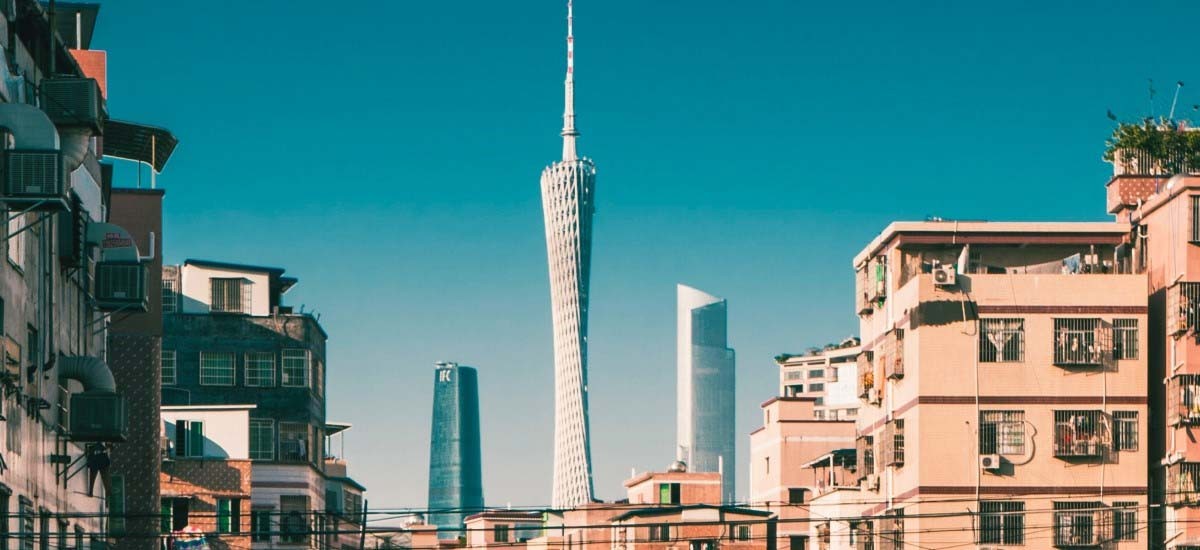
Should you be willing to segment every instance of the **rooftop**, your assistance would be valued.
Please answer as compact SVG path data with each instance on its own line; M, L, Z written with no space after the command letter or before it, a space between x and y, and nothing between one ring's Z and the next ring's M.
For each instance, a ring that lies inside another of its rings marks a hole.
M986 244L1027 244L1032 235L1047 236L1047 244L1067 244L1098 243L1117 244L1129 233L1129 225L1118 222L992 222L970 221L926 221L922 222L894 222L889 225L859 253L854 258L853 265L857 267L869 258L875 256L886 246L896 240L915 243Z
M678 513L689 510L704 509L718 510L723 512L766 517L772 516L773 512L751 508L734 506L703 504L694 504L693 505L653 506L631 510L615 517L612 521L619 521L633 517L668 515Z

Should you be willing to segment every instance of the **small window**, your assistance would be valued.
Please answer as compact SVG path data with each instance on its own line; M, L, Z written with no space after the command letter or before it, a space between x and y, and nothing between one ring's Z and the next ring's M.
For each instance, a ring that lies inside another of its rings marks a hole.
M1120 541L1135 541L1138 539L1137 534L1139 530L1137 514L1138 502L1115 502L1113 505L1113 540Z
M1012 319L980 319L979 344L979 362L1024 362L1024 320L1017 318Z
M307 349L284 349L282 352L282 372L281 385L289 387L304 387L308 386L308 377L310 365L310 355Z
M649 526L649 534L648 539L652 542L667 542L671 540L670 535L670 526L665 524L661 525L653 525Z
M161 385L173 385L177 384L176 354L176 350L161 350Z
M7 216L11 216L8 221L7 258L10 264L20 272L24 270L27 232L21 230L25 225L27 214L15 214L12 212L7 212Z
M250 313L250 293L247 287L249 282L242 278L210 278L211 294L210 310L215 313Z
M9 541L11 536L9 520L11 511L11 490L6 486L0 484L0 550L9 550L10 546Z
M681 502L680 495L680 483L664 483L659 485L659 504L678 504Z
M250 444L250 456L251 460L274 460L275 456L275 440L274 421L271 419L257 419L253 418L249 420Z
M816 378L824 378L825 374L825 369L820 368L818 369L812 369L808 370L807 377L811 379Z
M1191 224L1190 238L1190 242L1200 242L1200 196L1190 196L1190 203Z
M241 499L231 499L221 498L217 500L217 528L219 533L240 533L241 512L240 511Z
M809 383L809 392L820 392L824 391L824 383Z
M1023 455L1025 451L1025 420L1023 411L981 411L980 416L979 442L981 454Z
M495 525L493 530L494 532L494 542L505 543L509 542L509 525Z
M785 380L788 381L799 380L803 379L804 375L803 371L797 370L793 370L789 371L785 371L784 376Z
M1113 414L1113 419L1114 451L1137 451L1139 445L1138 422L1138 411L1115 411Z
M805 501L805 494L806 490L802 488L788 488L788 504L803 504Z
M304 462L308 460L309 427L306 423L286 422L280 422L279 427L280 459L289 462Z
M272 510L268 509L256 509L251 511L251 520L252 542L263 542L271 540L271 522Z
M1113 332L1114 358L1118 360L1135 360L1139 358L1138 337L1138 319L1113 319Z
M33 550L35 534L35 521L32 501L25 497L21 497L19 501L19 520L18 524L20 532L20 550Z
M175 424L175 452L177 457L204 457L204 427L203 422L199 421L178 420Z
M980 503L980 517L978 537L979 544L1001 544L1020 545L1025 543L1024 534L1024 503L1019 501L985 501Z
M233 386L235 382L235 357L233 353L223 352L200 352L200 385L213 386Z
M178 296L175 279L163 279L161 292L162 308L163 314L169 314L176 313L178 308L178 304L177 300Z
M275 384L275 354L272 352L249 352L245 354L245 375L244 382L247 387L273 387Z
M751 538L751 525L737 525L737 541L749 541Z

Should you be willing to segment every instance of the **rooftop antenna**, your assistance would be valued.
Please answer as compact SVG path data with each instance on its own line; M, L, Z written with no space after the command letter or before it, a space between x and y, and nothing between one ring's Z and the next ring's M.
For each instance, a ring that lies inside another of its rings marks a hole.
M1181 89L1184 85L1183 81L1177 81L1177 85L1171 106L1170 113L1168 117L1169 120L1173 120L1178 99L1179 95Z

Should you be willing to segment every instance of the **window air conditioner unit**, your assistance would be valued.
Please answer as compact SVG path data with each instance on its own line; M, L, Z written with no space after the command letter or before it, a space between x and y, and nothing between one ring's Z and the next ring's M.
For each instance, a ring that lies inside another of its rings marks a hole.
M935 286L944 287L956 285L956 267L952 264L946 264L933 267L933 277Z
M147 269L146 265L139 263L111 262L98 262L95 269L94 296L97 308L104 311L131 310L144 312L148 310L148 298L146 290Z
M98 85L95 79L75 77L54 77L45 79L40 84L42 109L56 126L65 127L85 127L98 134L102 127L104 116L103 99Z
M879 490L880 484L880 479L878 475L874 474L866 475L865 481L865 485L867 490L875 491Z
M69 431L71 441L98 442L124 442L127 437L127 414L124 397L114 393L93 391L71 394Z
M980 456L980 468L986 471L998 471L1001 466L1001 459L999 454L986 454Z
M11 149L4 152L4 166L3 173L4 185L3 200L10 209L54 211L64 211L69 208L66 190L66 178L63 171L63 162L60 150Z

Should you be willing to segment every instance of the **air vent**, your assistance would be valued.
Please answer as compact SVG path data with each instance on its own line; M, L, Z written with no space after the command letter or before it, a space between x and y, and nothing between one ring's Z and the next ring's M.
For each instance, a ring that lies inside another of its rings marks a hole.
M124 397L115 393L103 392L84 392L71 395L70 412L70 439L74 441L95 442L124 442L127 437L127 415Z
M53 150L7 150L4 156L4 192L3 201L12 209L24 209L64 211L69 209L65 188L65 178L62 168L63 161L60 152Z
M43 80L40 86L41 94L41 107L54 124L61 127L86 127L99 134L103 123L103 101L98 84L94 79L73 77L56 77Z
M145 312L149 309L146 289L147 269L143 263L100 262L96 264L94 298L98 309L109 311L120 310L129 310Z

